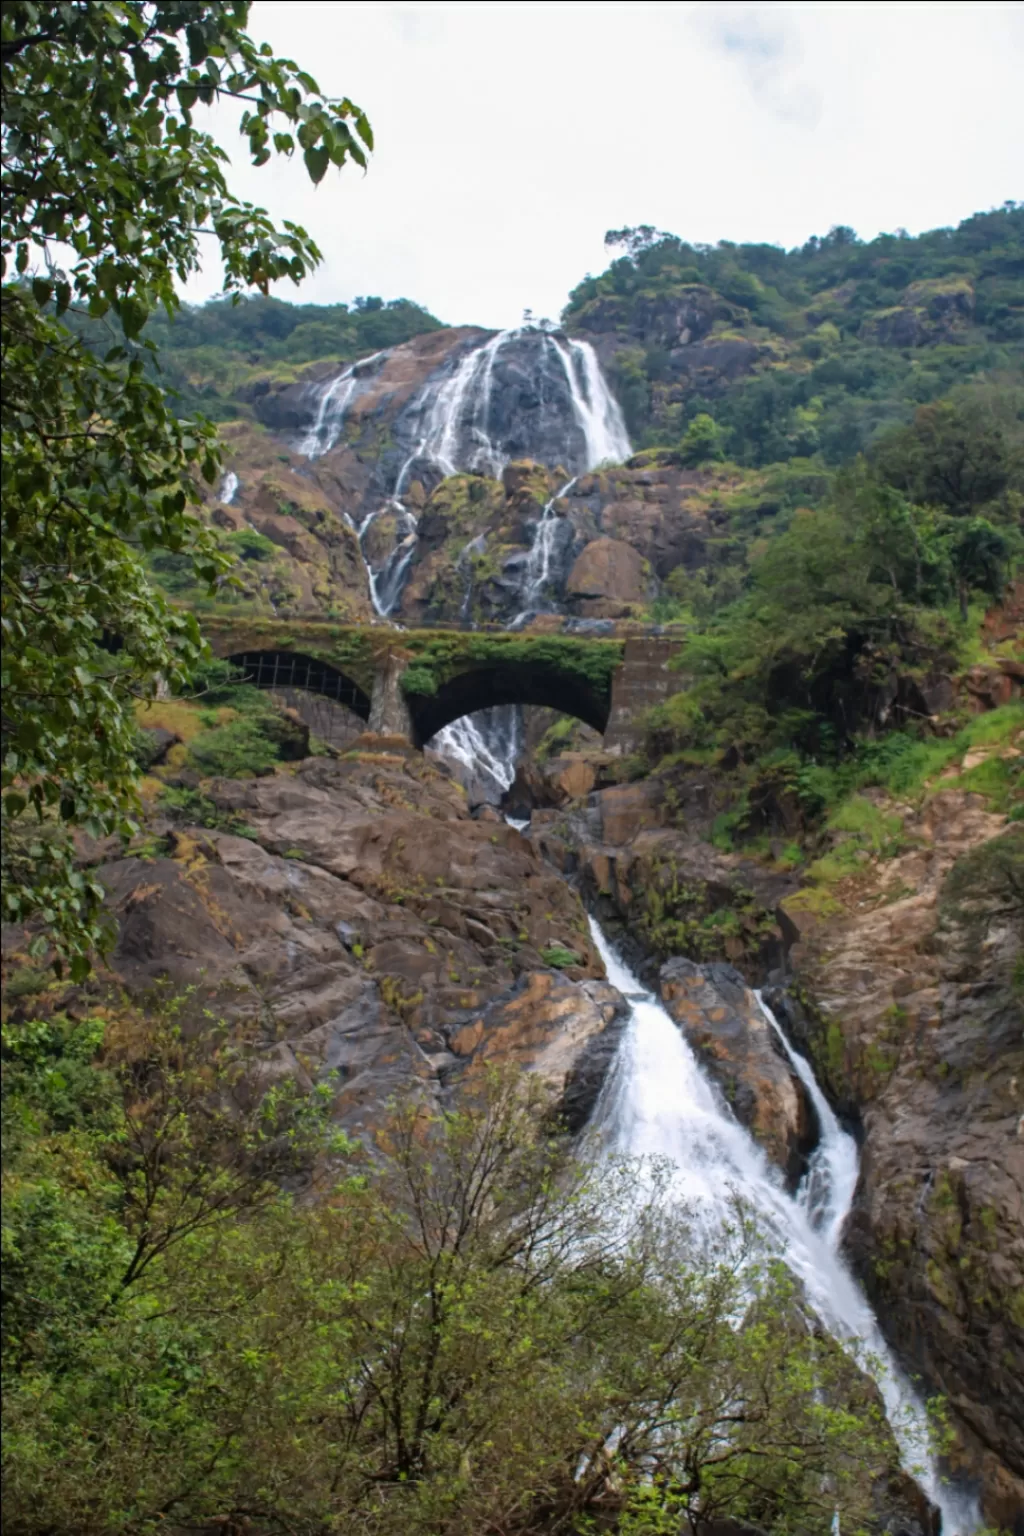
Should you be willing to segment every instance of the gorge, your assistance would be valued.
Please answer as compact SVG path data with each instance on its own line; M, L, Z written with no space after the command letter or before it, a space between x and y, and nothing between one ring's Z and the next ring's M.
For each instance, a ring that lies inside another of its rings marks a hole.
M153 557L153 577L202 623L215 657L197 688L139 710L145 818L128 843L78 838L79 865L101 884L117 931L108 974L50 1000L77 1011L179 990L188 1029L214 1016L251 1031L264 1085L329 1096L332 1124L369 1145L395 1095L447 1110L494 1066L512 1063L541 1084L586 1155L659 1159L693 1234L725 1231L740 1202L797 1287L796 1330L835 1341L857 1366L853 1396L884 1406L895 1448L870 1529L893 1536L965 1536L989 1528L1024 1534L1024 1199L1020 1091L1022 600L1011 525L1020 508L1020 408L1000 410L978 365L977 395L931 399L922 375L999 341L983 335L986 274L965 294L948 271L905 282L881 320L832 264L787 331L763 265L754 289L671 250L662 268L585 281L559 326L530 320L507 332L432 324L360 356L246 360L220 395L225 468L202 513L233 560L233 582L204 594L176 554ZM950 515L1011 530L998 584L979 555L966 587L936 572L955 544L928 477L942 432L961 433L973 471L1006 453L1005 479ZM832 378L882 365L914 379L893 420ZM26 1018L47 993L17 932L10 945ZM938 1452L929 1442L926 1398L942 1396L952 1432ZM203 390L208 359L195 357L188 387ZM785 426L776 394L796 382ZM909 344L889 310L917 326Z

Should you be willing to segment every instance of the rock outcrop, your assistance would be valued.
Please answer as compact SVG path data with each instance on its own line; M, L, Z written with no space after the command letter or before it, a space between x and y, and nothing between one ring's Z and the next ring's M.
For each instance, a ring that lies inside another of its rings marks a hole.
M307 1084L331 1072L338 1121L356 1133L379 1117L391 1096L414 1085L436 1099L463 1076L491 1062L512 1061L542 1076L577 1125L587 1117L611 1054L622 1001L604 981L579 899L518 832L501 821L471 820L462 791L445 771L419 754L364 737L360 748L341 762L315 758L261 779L205 781L204 796L228 830L167 819L156 806L137 851L121 857L100 847L90 855L119 928L108 974L89 986L106 994L112 981L136 998L187 994L182 1015L195 1030L220 1016L244 1031L272 1075L288 1074Z
M573 564L566 581L565 590L569 599L576 599L579 612L586 617L615 617L628 615L630 605L642 603L650 593L649 569L639 552L630 544L622 540L602 536L587 543Z
M1024 1507L1024 1311L1024 1055L1020 979L1024 931L1024 830L987 811L979 797L953 790L941 793L905 819L911 848L838 891L835 911L808 911L799 901L782 903L799 936L790 956L798 977L797 998L781 999L796 1043L809 1053L835 1104L862 1119L864 1141L861 1182L847 1238L849 1254L895 1347L932 1388L945 1394L967 1449L968 1466L984 1481L986 1518L1009 1527Z
M719 963L701 965L677 956L661 967L658 985L663 1002L710 1076L718 1084L737 1119L748 1128L772 1161L782 1170L790 1189L795 1189L819 1135L818 1121L805 1089L782 1052L777 1037L741 974L732 966Z
M760 982L782 962L785 945L781 899L796 890L796 880L741 855L716 851L704 838L714 817L713 796L703 795L700 783L690 783L689 791L700 811L691 818L672 785L654 778L624 784L610 784L561 809L533 816L538 844L558 866L575 874L585 895L637 971L653 985L659 962L681 953L703 961L721 960L742 966L749 979ZM599 771L600 758L591 759L592 771Z

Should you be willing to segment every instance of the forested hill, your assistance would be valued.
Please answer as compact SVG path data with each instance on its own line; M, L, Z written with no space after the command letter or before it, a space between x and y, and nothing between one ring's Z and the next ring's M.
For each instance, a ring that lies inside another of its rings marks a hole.
M235 397L249 380L268 373L287 380L307 365L326 360L347 363L442 327L444 323L419 305L404 298L390 301L371 296L331 305L296 304L269 297L215 300L201 306L183 306L172 320L158 313L146 327L146 338L159 347L164 380L178 391L183 406L200 409L215 420L246 414Z
M864 242L844 226L791 252L768 244L694 245L649 227L610 232L607 244L622 252L599 277L588 277L573 291L562 319L569 330L588 335L598 346L638 446L673 445L697 416L707 413L719 427L722 449L731 460L751 467L818 454L834 465L861 451L885 426L908 420L916 407L945 394L973 374L1020 368L1024 352L1024 204L1005 203L1004 207L913 238L901 232Z
M764 243L696 245L646 226L611 232L607 244L620 253L600 276L586 278L573 291L561 318L567 329L594 341L622 405L635 446L677 446L696 417L712 418L716 452L750 468L815 455L831 466L853 457L892 424L909 421L917 407L946 394L976 374L1018 373L1024 360L1024 204L1011 204L914 238L901 232L862 242L851 228L839 227L793 251ZM160 348L164 378L181 392L182 404L221 419L250 415L251 383L260 376L284 383L315 362L350 361L441 327L445 323L411 300L369 297L327 307L259 297L183 308L172 322L155 316L146 333Z

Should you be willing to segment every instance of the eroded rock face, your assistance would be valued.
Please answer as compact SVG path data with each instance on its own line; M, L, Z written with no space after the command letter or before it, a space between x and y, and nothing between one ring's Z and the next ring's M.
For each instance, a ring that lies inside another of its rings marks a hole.
M120 929L111 962L116 980L134 996L195 988L185 1010L193 1028L204 1028L204 1008L247 1027L271 1077L287 1073L307 1085L327 1072L335 1073L337 1119L356 1133L378 1118L390 1097L414 1084L434 1098L488 1062L512 1061L542 1076L556 1102L563 1093L575 1124L585 1120L610 1057L622 999L604 982L579 899L527 841L504 822L471 820L462 791L444 770L413 751L393 751L366 738L362 756L338 763L316 758L262 780L209 780L204 792L224 816L243 820L251 836L175 825L156 815L147 835L159 855L107 858L97 869ZM547 948L576 955L577 963L555 971L543 959Z
M912 848L863 879L834 915L816 915L784 902L800 935L791 955L809 1011L789 1002L789 1024L836 1103L861 1113L864 1135L861 1183L847 1235L848 1251L892 1343L929 1386L945 1394L968 1449L969 1466L985 1480L984 1514L993 1524L1011 1526L1024 1504L1024 1181L1024 1019L1013 979L1024 940L1024 832L987 811L979 797L949 790L906 818Z
M665 1006L736 1115L782 1171L791 1190L796 1187L820 1132L805 1088L790 1067L777 1042L777 1038L753 994L736 968L722 963L701 965L677 956L661 967L658 986Z
M717 851L701 835L714 817L714 807L705 802L693 819L666 798L667 784L654 778L596 789L585 800L533 818L538 844L558 867L574 873L585 896L637 972L653 985L659 963L680 953L705 961L720 959L740 966L750 979L760 983L783 959L785 944L779 903L797 887L793 878L766 870L754 860ZM591 770L600 773L600 761Z

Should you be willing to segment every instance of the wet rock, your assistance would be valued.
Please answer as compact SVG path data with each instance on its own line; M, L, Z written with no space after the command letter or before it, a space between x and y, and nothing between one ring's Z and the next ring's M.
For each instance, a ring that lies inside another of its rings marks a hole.
M554 808L565 805L570 797L566 788L559 780L558 775L552 775L543 767L527 759L518 763L514 778L502 801L502 807L505 813L516 819L528 818L534 810Z
M713 1079L717 1082L738 1120L747 1127L785 1176L789 1189L795 1189L819 1133L818 1121L804 1087L791 1068L768 1021L737 969L721 963L701 965L678 957L662 966L658 985L666 1008Z
M473 820L453 779L406 745L366 734L362 750L345 760L313 759L260 780L205 780L202 793L222 814L243 816L252 837L162 823L161 857L119 857L113 849L92 849L92 859L119 931L110 960L113 983L135 997L189 995L182 1015L189 1029L207 1029L210 1017L227 1019L248 1037L269 1081L288 1074L305 1084L332 1073L337 1119L355 1133L373 1124L395 1093L412 1087L433 1097L487 1061L512 1060L544 1077L557 1101L587 1045L602 1033L614 1013L578 898L523 837L502 821ZM580 962L567 973L546 968L542 951L571 948ZM593 1061L583 1074L590 1094L600 1085Z
M603 982L589 981L579 984L552 970L537 970L523 975L508 993L497 998L468 1023L447 1033L447 1045L469 1074L489 1063L511 1061L540 1077L550 1089L553 1105L558 1107L571 1129L579 1129L587 1120L614 1054L627 1011L619 993Z

